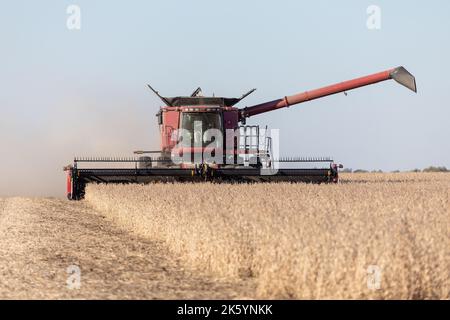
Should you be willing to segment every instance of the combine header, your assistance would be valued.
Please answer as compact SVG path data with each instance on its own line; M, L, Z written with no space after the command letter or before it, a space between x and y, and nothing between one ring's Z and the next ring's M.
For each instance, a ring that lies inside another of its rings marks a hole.
M149 85L149 87L165 104L156 115L161 135L161 150L153 151L135 151L136 157L124 158L75 158L73 164L64 168L67 173L67 197L72 200L78 200L84 197L86 183L146 183L154 181L268 181L338 182L338 165L330 158L280 158L273 142L275 137L267 129L246 125L246 119L252 116L286 107L391 79L416 92L415 78L402 66L394 69L351 80L252 106L239 109L234 106L256 89L251 90L239 98L209 97L201 96L201 88L196 89L190 96L170 97L163 97Z

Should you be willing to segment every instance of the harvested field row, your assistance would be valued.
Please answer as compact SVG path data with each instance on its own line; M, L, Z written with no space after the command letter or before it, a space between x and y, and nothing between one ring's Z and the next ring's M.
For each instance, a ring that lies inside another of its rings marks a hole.
M0 198L0 295L0 299L223 299L244 298L254 291L251 283L218 281L202 274L188 272L181 261L169 252L162 241L151 241L129 233L106 220L101 213L93 212L92 208L84 203L50 198ZM79 285L74 288L69 286L75 279L79 279ZM79 278L68 272L68 267L70 272L79 269Z

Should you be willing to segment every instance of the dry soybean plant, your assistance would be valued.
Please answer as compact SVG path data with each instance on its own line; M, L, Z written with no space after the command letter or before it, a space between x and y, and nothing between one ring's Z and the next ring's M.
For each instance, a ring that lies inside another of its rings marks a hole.
M86 196L87 202L122 227L147 238L165 241L169 248L193 269L208 273L213 276L237 280L248 277L256 282L256 298L327 299L369 298L380 299L450 299L450 173L410 173L386 174L343 174L342 183L335 185L321 185L278 183L248 184L174 183L141 185L88 185ZM369 286L370 268L377 268L377 286Z

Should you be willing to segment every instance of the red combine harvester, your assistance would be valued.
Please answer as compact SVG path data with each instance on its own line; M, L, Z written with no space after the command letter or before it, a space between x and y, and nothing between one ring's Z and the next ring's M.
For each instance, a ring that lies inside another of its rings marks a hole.
M416 88L415 78L403 66L378 73L252 106L237 109L235 105L254 91L255 88L239 98L209 97L201 96L201 88L196 89L190 96L170 97L163 97L149 85L149 88L166 104L156 113L161 134L161 151L134 151L140 156L125 158L75 158L73 164L64 168L67 173L67 197L72 200L78 200L84 197L86 183L147 183L153 181L202 181L206 180L223 181L290 181L313 182L338 182L338 165L330 158L282 158L277 156L273 149L273 138L266 129L245 125L246 119L252 116L338 93L392 79L415 92ZM83 167L88 162L90 167ZM293 162L298 167L292 168Z

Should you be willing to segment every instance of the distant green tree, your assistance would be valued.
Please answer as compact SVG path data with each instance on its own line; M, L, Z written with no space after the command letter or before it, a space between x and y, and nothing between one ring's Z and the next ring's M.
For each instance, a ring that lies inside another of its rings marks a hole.
M440 166L434 167L436 166L431 166L422 170L424 171L422 172L448 172L449 170L444 166Z
M353 171L355 173L366 173L369 171L362 169L358 169Z

